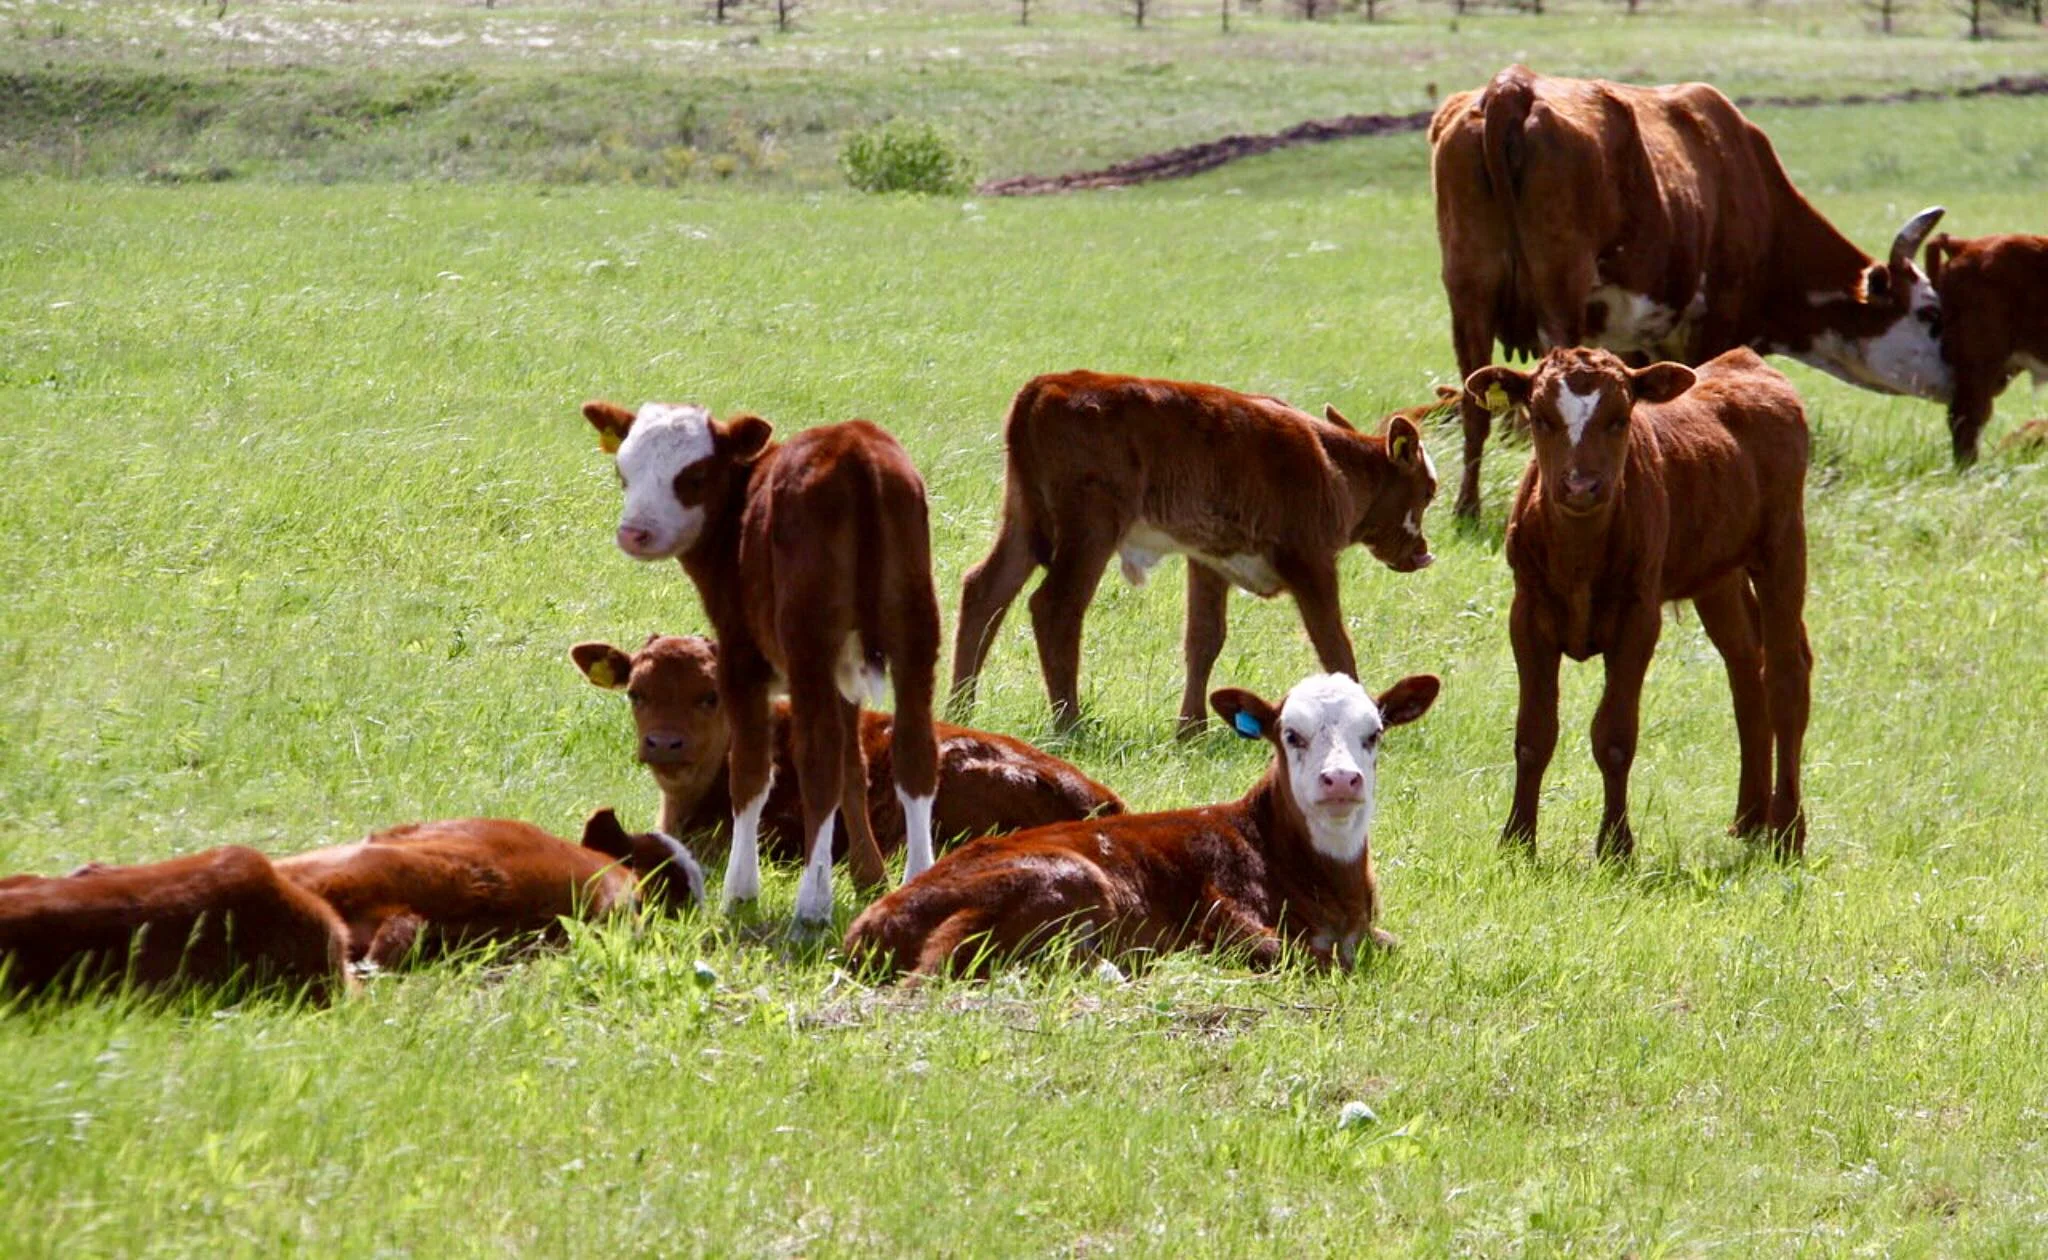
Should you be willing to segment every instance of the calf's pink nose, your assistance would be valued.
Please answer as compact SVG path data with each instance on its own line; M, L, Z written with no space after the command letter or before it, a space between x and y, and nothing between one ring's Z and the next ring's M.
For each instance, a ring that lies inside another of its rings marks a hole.
M638 553L646 550L651 546L653 539L652 531L640 527L621 525L617 532L617 543L622 550L631 553Z
M1355 770L1343 770L1339 771L1325 770L1320 773L1320 782L1324 790L1334 796L1350 796L1355 797L1361 794L1363 783L1362 773Z

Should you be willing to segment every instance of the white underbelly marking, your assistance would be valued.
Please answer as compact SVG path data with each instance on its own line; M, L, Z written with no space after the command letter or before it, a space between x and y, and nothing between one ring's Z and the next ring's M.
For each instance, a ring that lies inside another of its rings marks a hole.
M1141 519L1132 526L1118 545L1123 577L1133 585L1143 585L1150 571L1168 554L1182 554L1209 567L1240 588L1262 597L1276 596L1283 588L1282 581L1264 556L1248 553L1229 556L1217 556L1188 547Z
M1618 353L1637 351L1666 354L1682 326L1678 312L1644 295L1633 293L1612 285L1595 288L1588 296L1587 306L1600 305L1605 309L1606 317L1601 331L1589 337L1589 344Z

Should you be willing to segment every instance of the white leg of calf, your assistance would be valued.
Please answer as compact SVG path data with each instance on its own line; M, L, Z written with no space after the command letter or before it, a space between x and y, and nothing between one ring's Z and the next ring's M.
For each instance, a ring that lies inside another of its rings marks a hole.
M832 877L833 863L833 830L838 811L834 809L825 819L818 834L813 837L809 858L800 881L796 903L796 919L799 925L815 925L829 922L833 912Z
M736 903L756 900L759 896L761 880L758 843L760 820L769 792L769 785L764 785L759 794L734 815L731 845L722 893L722 909L729 909Z
M932 821L934 796L909 797L899 785L896 791L904 813L906 841L905 884L914 879L934 864Z

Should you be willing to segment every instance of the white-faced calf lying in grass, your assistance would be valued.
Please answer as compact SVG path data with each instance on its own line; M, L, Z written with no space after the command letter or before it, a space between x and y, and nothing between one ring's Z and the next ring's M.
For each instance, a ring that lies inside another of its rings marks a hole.
M1109 956L1190 948L1244 951L1253 966L1270 966L1293 944L1322 965L1351 965L1361 943L1393 944L1376 925L1378 902L1368 834L1374 807L1377 754L1384 729L1419 719L1435 701L1441 682L1431 674L1406 678L1375 699L1347 676L1313 675L1295 686L1277 706L1241 689L1221 689L1210 697L1217 715L1240 734L1270 742L1274 759L1263 777L1238 801L1195 809L1066 823L969 843L859 915L843 942L848 959L896 974L980 971L991 961L1029 953L1062 938Z

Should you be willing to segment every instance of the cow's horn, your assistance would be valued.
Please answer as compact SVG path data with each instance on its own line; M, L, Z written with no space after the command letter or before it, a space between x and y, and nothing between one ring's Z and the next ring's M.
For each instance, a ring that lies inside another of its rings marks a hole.
M1944 207L1935 206L1924 210L1906 222L1896 236L1891 248L1890 261L1894 267L1909 264L1945 213Z

